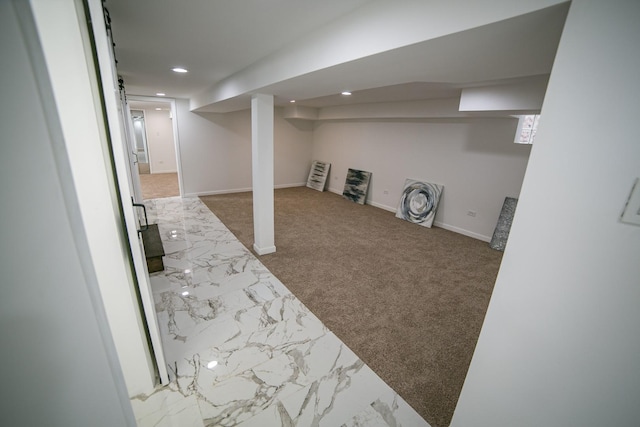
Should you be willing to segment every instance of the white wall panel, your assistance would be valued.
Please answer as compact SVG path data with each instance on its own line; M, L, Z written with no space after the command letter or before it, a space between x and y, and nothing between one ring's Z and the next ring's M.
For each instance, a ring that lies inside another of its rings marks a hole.
M180 144L184 190L186 196L220 193L238 191L247 191L251 189L251 120L250 109L227 114L205 113L190 113L187 100L177 100L178 129ZM274 112L274 182L276 187L303 185L306 181L310 166L312 131L310 127L282 119L282 109L276 108Z
M147 135L147 141L149 152L151 173L168 173L177 172L176 154L173 130L172 120L169 116L169 111L165 110L145 109L145 124Z
M531 147L513 144L513 137L517 121L512 119L457 119L437 121L404 120L396 121L336 121L318 122L314 133L313 158L332 163L328 186L332 192L342 193L348 167L373 172L366 203L395 211L406 177L445 185L434 224L480 239L490 241L505 197L518 197ZM469 209L477 212L475 217L467 216Z
M637 330L640 323L640 227L619 222L634 179L640 175L640 144L637 137L640 57L640 3L634 1L574 0L571 6L547 91L540 124L502 264L479 340L452 422L454 427L517 426L636 426L640 417L640 335Z

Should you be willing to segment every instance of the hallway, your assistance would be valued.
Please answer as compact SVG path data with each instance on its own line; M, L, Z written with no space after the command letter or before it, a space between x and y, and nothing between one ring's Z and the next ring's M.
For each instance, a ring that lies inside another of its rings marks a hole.
M388 426L392 425L429 426L411 408L329 330L274 276L249 252L198 198L173 198L147 200L150 223L158 223L165 251L165 271L150 275L167 362L172 382L148 396L137 396L131 401L140 426L323 426Z

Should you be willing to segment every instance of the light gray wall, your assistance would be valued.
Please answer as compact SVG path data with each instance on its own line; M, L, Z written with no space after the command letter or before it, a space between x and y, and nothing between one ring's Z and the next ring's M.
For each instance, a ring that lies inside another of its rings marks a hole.
M517 119L477 119L399 120L395 121L377 120L317 121L313 143L313 158L331 163L329 190L342 194L348 167L373 172L366 202L395 212L406 179L410 178L445 185L435 220L435 225L488 241L492 235L505 197L518 197L531 147L513 143ZM476 212L475 218L467 215L469 210Z
M435 225L487 241L491 239L505 197L518 197L531 147L513 143L517 120L506 118L453 118L443 117L431 119L367 119L369 104L331 112L341 120L319 120L314 125L311 121L283 119L282 108L275 109L274 143L275 187L305 185L312 159L332 162L328 190L342 194L347 168L363 169L373 172L367 203L395 212L406 177L440 183L445 186ZM185 195L198 195L251 190L251 119L249 110L223 114L189 112L187 100L178 100L178 127ZM451 114L449 100L434 100L429 104L431 109ZM425 115L421 104L404 105L403 115ZM395 112L396 103L376 104L378 109ZM467 216L468 211L477 212L475 217Z
M177 112L181 167L184 186L184 195L188 196L250 190L252 185L251 176L251 117L250 110L224 114L206 113L197 114L189 111L189 102L185 100L177 100ZM306 182L311 162L311 143L313 134L311 128L297 126L282 118L282 109L276 108L274 114L274 181L276 187L302 185Z
M452 427L527 426L637 426L640 419L640 309L640 227L618 221L635 178L640 176L640 142L637 137L640 91L638 76L640 65L640 3L636 0L573 0L549 83L541 120L503 261L477 347L453 418Z
M3 231L0 261L2 276L2 295L0 299L0 376L3 381L3 392L0 401L0 426L114 426L135 425L107 323L94 271L87 255L88 248L80 222L80 217L60 130L49 88L34 76L46 74L40 52L29 46L35 62L30 61L25 35L18 26L20 21L34 41L33 25L25 25L24 19L30 20L27 3L18 1L15 10L11 2L0 2L0 51L3 57L0 83L3 96L0 117L1 138L0 173L0 226ZM22 23L15 11L21 11Z
M154 109L145 109L145 121L151 173L170 173L177 172L176 154L172 120L169 116L169 110L164 110L158 111Z

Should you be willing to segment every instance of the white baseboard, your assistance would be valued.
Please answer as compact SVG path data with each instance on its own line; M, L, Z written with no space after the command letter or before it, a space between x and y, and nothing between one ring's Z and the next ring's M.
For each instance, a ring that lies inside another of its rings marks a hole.
M195 197L212 195L227 194L244 192L248 192L252 191L252 190L251 186L247 188L242 188L232 189L220 190L200 192L189 193L185 194L185 197Z
M225 194L239 193L244 192L248 192L252 191L252 187L248 187L246 188L241 188L220 190L200 192L190 193L185 194L184 197L194 197L214 195ZM302 183L294 183L274 185L274 189L278 189L296 187L305 186L306 182Z
M491 237L483 235L464 229L454 226L437 221L434 221L434 225L438 227L470 237L483 241L487 242L491 242Z
M173 173L177 173L177 170L155 170L155 169L150 173L153 174L158 174Z
M295 187L299 187L306 186L307 183L305 182L301 183L285 184L275 185L274 187L275 189L290 188Z
M255 252L259 255L264 255L277 252L276 251L276 247L275 246L271 246L263 248L258 247L254 242L253 248Z
M375 207L391 212L395 213L397 209L398 208L388 206L386 205L371 201L369 204Z

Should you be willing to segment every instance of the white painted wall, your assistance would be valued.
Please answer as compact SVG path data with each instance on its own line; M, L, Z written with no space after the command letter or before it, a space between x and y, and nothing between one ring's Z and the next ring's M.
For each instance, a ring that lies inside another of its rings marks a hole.
M274 155L275 187L305 185L312 159L332 162L329 190L342 194L347 168L352 167L374 172L367 203L395 212L405 178L422 179L446 185L436 219L436 225L487 241L491 239L505 197L518 197L531 147L513 143L517 120L512 118L482 118L460 117L464 114L457 111L459 99L453 98L418 102L353 105L319 109L317 122L282 119L287 109L275 108ZM177 100L178 124L185 196L245 191L251 190L251 119L249 110L222 114L210 113L191 113L187 100ZM469 210L477 212L475 217L467 216Z
M64 139L82 220L108 320L130 396L154 389L155 376L137 299L126 230L119 208L113 173L110 160L92 56L81 3L71 0L31 0L39 38L42 48Z
M86 235L83 229L78 197L74 187L62 132L50 87L43 78L47 74L27 1L0 2L0 52L3 58L0 85L3 96L0 108L0 181L0 226L3 231L0 250L0 270L2 274L2 295L0 299L0 374L4 388L0 402L0 426L136 426L103 307L95 269L91 259Z
M250 109L226 114L203 113L199 114L189 112L189 100L177 100L178 133L180 140L180 154L185 196L189 196L251 190L252 183L251 166L251 118ZM311 128L297 125L282 118L282 108L276 108L274 114L274 182L276 187L303 185L307 179L311 162L311 143L313 135Z
M640 55L640 3L635 0L574 0L567 19L542 111L542 117L505 254L490 305L452 423L453 427L516 426L637 426L640 419L640 309L640 227L620 223L619 218L635 178L640 176L640 143L637 138Z
M523 82L467 88L463 89L460 98L459 111L507 111L530 112L529 114L538 113L542 106L548 82L548 77L543 75Z
M459 97L434 99L413 101L383 102L363 104L343 105L339 105L321 108L318 113L318 119L323 120L382 119L398 119L453 118L468 117L469 113L461 113L459 110Z
M173 134L173 127L172 120L169 116L169 110L144 109L145 123L149 156L150 169L151 173L173 173L177 172L176 152Z
M517 121L513 119L438 119L434 120L366 121L336 121L318 122L314 131L313 158L331 163L328 190L342 194L348 167L373 172L366 202L395 212L406 177L445 185L435 220L435 225L488 241L492 235L505 197L518 197L529 155L530 147L512 143ZM478 212L475 218L466 215L469 210Z

